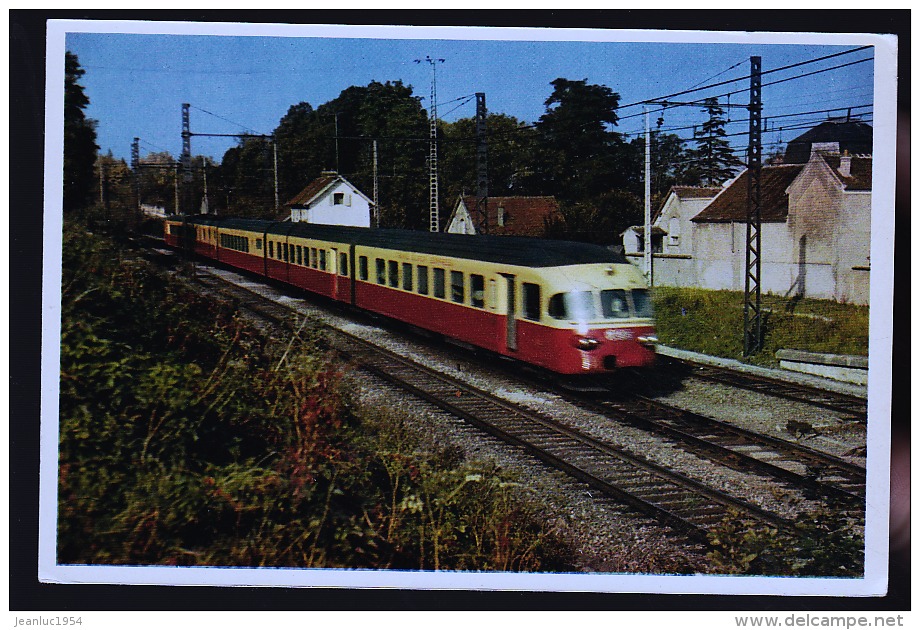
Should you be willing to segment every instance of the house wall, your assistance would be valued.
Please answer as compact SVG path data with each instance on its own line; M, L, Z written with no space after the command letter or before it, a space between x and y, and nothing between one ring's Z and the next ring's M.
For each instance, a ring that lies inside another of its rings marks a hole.
M359 193L345 182L338 182L314 201L309 208L292 208L291 220L320 224L362 227L370 227L371 220L370 203ZM344 194L345 204L334 204L335 192Z
M823 158L815 157L789 187L789 214L786 222L763 223L761 227L761 292L790 297L795 295L867 305L869 296L869 260L871 192L846 192ZM695 223L690 221L710 200L680 200L673 196L665 205L656 224L668 232L673 217L679 220L680 237L677 243L665 235L663 253L654 255L654 284L658 286L696 287L719 290L744 291L746 256L746 223ZM641 268L644 264L641 255L636 255L639 234L629 230L623 234L628 259Z
M446 230L447 233L464 234L471 235L476 233L474 224L468 210L461 200L455 213Z

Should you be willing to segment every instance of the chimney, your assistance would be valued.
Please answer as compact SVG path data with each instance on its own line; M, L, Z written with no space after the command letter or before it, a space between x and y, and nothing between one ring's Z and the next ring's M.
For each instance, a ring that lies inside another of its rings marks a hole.
M840 163L838 171L842 176L847 177L851 177L851 157L848 151L846 149L840 158Z

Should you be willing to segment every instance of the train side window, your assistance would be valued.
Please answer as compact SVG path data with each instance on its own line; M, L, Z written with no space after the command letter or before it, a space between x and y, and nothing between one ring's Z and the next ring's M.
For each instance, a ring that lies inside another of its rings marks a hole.
M377 258L376 261L376 273L377 283L383 285L386 283L386 277L385 262L383 259Z
M388 271L389 287L398 287L398 261L388 261Z
M268 241L268 256L272 258L274 257L274 245L272 241Z
M301 265L302 265L302 246L298 245L296 247L296 264Z
M459 271L451 271L451 301L458 303L463 303L465 299L464 284L464 280L463 273Z
M261 238L257 239L255 244L256 250L262 250L263 244L263 242Z
M445 270L441 268L434 268L434 297L444 299L445 297Z
M319 249L319 269L326 272L326 250L322 249Z
M412 275L413 268L412 264L408 263L402 263L402 288L407 291L413 291L413 273Z
M363 281L367 281L369 276L368 263L368 258L365 256L359 256L359 279Z
M310 267L315 268L317 267L317 252L316 248L310 248Z
M540 319L540 289L539 285L524 282L522 285L523 311L523 315L525 319L537 321Z
M471 305L478 308L484 308L485 301L484 290L484 276L477 274L470 274L470 285Z
M287 243L283 243L283 260L286 262L290 261L289 260L289 247Z
M339 253L339 271L340 275L345 276L349 276L348 265L348 255L345 253Z
M418 293L422 295L428 295L429 290L428 287L428 267L426 266L418 265L417 269L418 283Z

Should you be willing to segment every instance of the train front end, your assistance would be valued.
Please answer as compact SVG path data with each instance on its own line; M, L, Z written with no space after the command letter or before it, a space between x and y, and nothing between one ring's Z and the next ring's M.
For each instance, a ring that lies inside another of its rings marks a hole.
M630 263L581 265L560 269L547 303L547 314L554 331L552 370L565 374L607 373L624 368L646 368L654 365L657 340L651 295L642 273Z

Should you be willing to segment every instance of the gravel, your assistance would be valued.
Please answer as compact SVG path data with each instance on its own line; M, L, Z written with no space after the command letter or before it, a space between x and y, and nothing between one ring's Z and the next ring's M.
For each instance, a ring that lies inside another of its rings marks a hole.
M686 539L648 518L611 501L594 499L586 486L552 470L520 451L480 432L428 404L416 400L356 370L345 377L356 404L370 408L386 407L404 414L433 445L460 447L468 458L491 461L516 475L523 482L521 491L542 498L546 505L546 522L574 546L578 571L614 573L706 573L709 569L704 547L687 545ZM434 345L342 315L298 298L282 296L275 290L227 271L211 271L292 306L304 314L399 353L431 368L465 379L470 384L559 419L584 432L679 471L692 478L792 520L804 510L816 508L816 503L770 479L729 469L685 451L667 440L579 409L555 395L509 379L468 354L439 349ZM795 439L808 446L864 464L864 459L850 454L865 446L865 426L808 405L689 378L678 389L659 399L663 402L784 439ZM785 425L792 419L812 425L820 434L794 438Z

